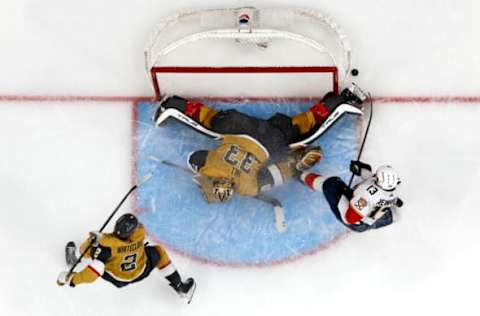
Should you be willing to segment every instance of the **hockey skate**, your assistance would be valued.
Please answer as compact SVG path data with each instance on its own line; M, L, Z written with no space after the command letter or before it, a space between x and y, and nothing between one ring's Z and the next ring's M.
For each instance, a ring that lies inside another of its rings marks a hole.
M74 242L73 241L69 241L65 247L65 257L66 263L68 267L72 267L75 263L77 261L76 250L76 246Z
M354 83L352 83L349 87L344 89L341 93L340 95L344 97L345 97L347 103L358 107L365 101L367 97L366 93L362 90Z
M192 300L196 287L196 283L194 279L192 278L188 278L185 282L181 282L179 286L174 288L177 293L182 298L187 300L187 304L190 304Z

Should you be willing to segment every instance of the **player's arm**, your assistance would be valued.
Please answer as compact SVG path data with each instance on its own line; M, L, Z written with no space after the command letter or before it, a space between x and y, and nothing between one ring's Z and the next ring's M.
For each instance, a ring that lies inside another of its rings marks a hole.
M62 272L59 277L57 281L58 285L63 285L67 284L73 287L79 284L86 283L91 283L95 281L98 277L102 276L105 270L105 264L111 256L111 248L104 246L103 247L101 243L94 246L86 253L85 257L91 257L92 261L80 272L75 272L69 275L67 272ZM92 236L81 245L81 252L85 251L92 241Z
M199 172L201 168L205 165L207 160L208 152L207 150L198 150L200 151L191 152L188 157L188 164L191 170L197 173Z

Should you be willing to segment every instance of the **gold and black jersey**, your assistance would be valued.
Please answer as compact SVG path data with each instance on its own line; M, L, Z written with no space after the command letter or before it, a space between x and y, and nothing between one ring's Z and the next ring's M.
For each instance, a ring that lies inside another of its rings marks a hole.
M138 277L144 270L146 266L146 256L144 244L145 232L143 225L140 225L135 231L130 238L126 240L122 240L111 234L105 234L99 241L99 246L91 249L85 257L93 259L93 262L101 261L104 265L104 271L108 273L116 279L126 282L131 281ZM92 282L103 273L95 269L95 265L88 265L85 269L75 275L72 281L75 284ZM80 247L81 253L87 248L91 239L87 239Z
M259 171L265 164L270 156L267 151L257 140L245 135L227 135L222 138L222 142L216 149L209 151L204 165L200 168L199 173L211 179L222 178L230 179L233 183L235 192L242 195L253 196L258 194L257 176ZM198 182L202 186L202 180Z

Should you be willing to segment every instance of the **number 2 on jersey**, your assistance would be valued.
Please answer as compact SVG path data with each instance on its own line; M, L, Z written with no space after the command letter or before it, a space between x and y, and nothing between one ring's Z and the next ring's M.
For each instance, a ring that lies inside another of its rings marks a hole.
M129 255L125 256L121 264L121 267L122 271L130 271L136 269L136 260L137 254L131 254L133 255Z

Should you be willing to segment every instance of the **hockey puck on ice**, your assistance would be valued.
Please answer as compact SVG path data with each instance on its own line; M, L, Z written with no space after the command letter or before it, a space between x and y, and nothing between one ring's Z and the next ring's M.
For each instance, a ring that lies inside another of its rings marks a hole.
M352 77L353 76L357 76L359 73L358 69L355 68L351 70Z

